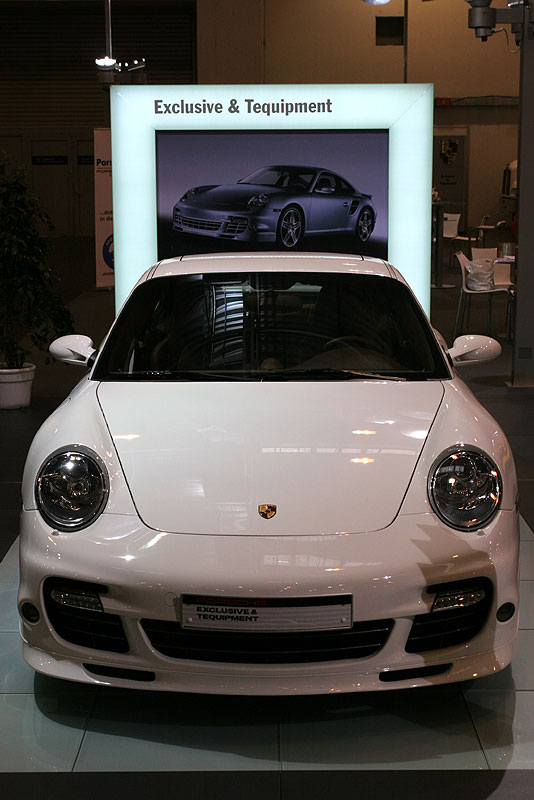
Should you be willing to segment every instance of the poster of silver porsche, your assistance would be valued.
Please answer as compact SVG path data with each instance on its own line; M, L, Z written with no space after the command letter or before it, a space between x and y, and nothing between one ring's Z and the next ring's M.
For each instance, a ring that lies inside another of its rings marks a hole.
M332 130L328 131L291 130L183 131L164 130L156 133L157 241L159 259L204 253L260 251L285 252L337 252L388 259L388 213L389 143L387 131Z
M358 242L365 243L372 236L378 214L370 194L359 191L347 179L329 170L314 166L273 165L260 168L233 184L195 186L187 190L173 207L173 227L175 231L195 234L199 236L246 242L276 243L280 248L288 250L297 249L308 234L350 233L355 235Z

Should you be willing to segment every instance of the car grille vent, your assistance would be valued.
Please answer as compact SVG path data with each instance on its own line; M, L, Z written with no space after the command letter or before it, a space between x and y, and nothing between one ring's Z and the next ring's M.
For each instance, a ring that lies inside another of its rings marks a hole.
M212 231L218 231L221 226L221 222L217 220L213 221L186 217L182 215L176 215L175 219L176 223L190 229Z
M250 633L183 629L178 622L144 619L140 623L155 650L170 658L232 663L250 663L265 664L300 663L365 658L373 655L384 646L395 622L391 619L356 622L351 629L319 632Z
M73 580L49 578L45 581L43 590L45 607L50 624L58 635L66 641L79 646L104 651L123 653L128 652L129 647L119 615L73 607L55 601L52 596L52 591L56 589L76 593L98 592L104 595L107 591L106 587Z
M224 223L224 231L226 234L237 235L242 233L247 229L248 220L243 218L235 218L228 221Z
M492 601L493 588L490 579L480 579L476 581L469 580L447 583L428 587L427 591L431 594L452 591L475 591L483 588L485 595L482 600L466 607L435 611L414 617L412 628L405 647L407 652L418 653L455 646L466 642L474 638L480 631L486 622Z

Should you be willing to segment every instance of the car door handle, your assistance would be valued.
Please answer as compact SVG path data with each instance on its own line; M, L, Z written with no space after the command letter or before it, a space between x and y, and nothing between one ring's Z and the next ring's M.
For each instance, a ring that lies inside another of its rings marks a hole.
M344 202L343 205L345 207L346 207L350 204L348 202Z

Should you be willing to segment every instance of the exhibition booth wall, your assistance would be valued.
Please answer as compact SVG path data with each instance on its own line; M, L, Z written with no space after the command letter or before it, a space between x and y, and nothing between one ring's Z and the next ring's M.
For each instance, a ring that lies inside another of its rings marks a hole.
M433 89L431 85L368 85L272 86L121 86L111 88L114 236L117 308L121 305L142 272L162 257L193 252L171 232L172 206L190 190L236 183L255 170L274 164L303 164L331 171L377 202L376 236L382 244L370 254L388 258L404 275L429 313L431 224L429 199L431 194ZM342 253L347 248L346 241L330 237L329 248ZM199 235L196 252L205 252L207 237ZM314 250L314 236L305 238L304 249ZM252 249L262 249L262 240L250 242ZM357 251L369 252L357 241Z

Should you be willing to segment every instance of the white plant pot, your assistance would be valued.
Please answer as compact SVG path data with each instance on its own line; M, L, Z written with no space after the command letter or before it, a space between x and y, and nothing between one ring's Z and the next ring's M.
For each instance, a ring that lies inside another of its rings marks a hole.
M32 383L35 371L35 365L25 362L23 367L19 369L6 369L4 364L0 364L0 409L15 409L29 406L30 402Z

